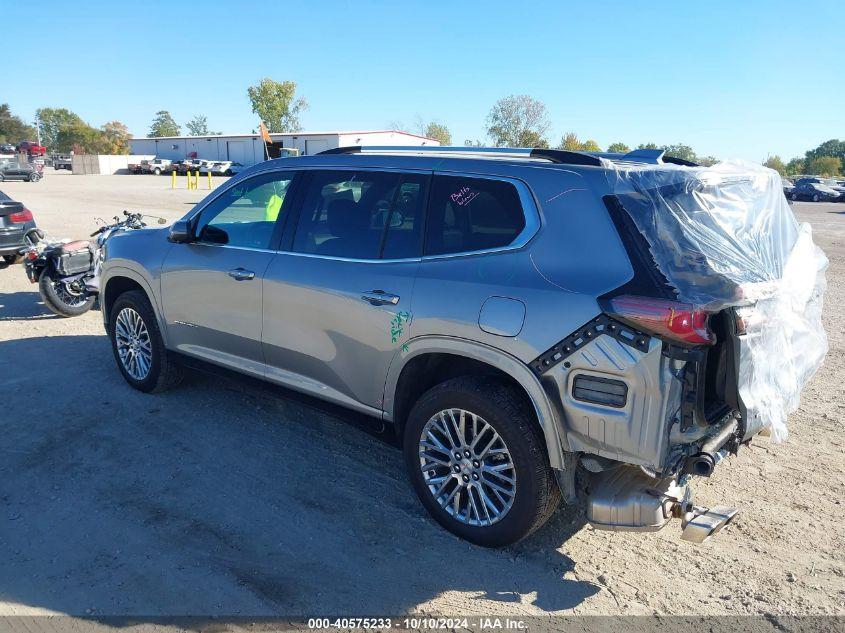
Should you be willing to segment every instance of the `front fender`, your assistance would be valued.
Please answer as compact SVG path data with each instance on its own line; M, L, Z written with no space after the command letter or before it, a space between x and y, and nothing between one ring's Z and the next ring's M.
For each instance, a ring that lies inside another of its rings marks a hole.
M522 361L493 347L472 340L441 336L424 336L409 340L390 365L385 385L384 404L383 409L389 420L394 420L395 404L395 396L399 378L406 364L414 358L423 354L438 353L462 356L484 363L502 371L518 382L526 392L533 406L539 423L544 434L551 467L564 470L566 461L564 455L569 449L562 426L546 393L538 379Z
M117 278L127 278L138 284L146 293L155 313L159 331L166 347L168 346L167 331L163 320L159 294L154 291L152 282L142 272L137 270L132 266L133 262L126 260L112 260L103 271L101 278L101 305L108 305L111 299L108 295L109 289L109 282ZM108 330L109 315L107 310L101 309L105 329Z

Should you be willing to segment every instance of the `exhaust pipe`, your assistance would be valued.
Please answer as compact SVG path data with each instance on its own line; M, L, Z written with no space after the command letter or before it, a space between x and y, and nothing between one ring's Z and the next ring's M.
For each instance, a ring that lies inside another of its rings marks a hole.
M698 453L689 458L686 467L686 472L701 476L709 477L713 472L717 463L724 457L724 451L720 450L730 439L736 432L738 428L738 421L736 417L733 417L721 427L718 432L702 444L701 449Z
M690 487L680 483L673 477L658 479L648 476L640 469L627 466L591 474L587 501L586 514L589 522L595 529L619 531L658 531L674 518L681 519L682 539L694 543L703 543L733 520L739 511L735 508L726 506L704 508L692 504Z
M698 544L703 543L731 522L738 514L738 509L727 506L717 506L708 509L695 506L692 511L685 516L682 522L682 530L681 539Z

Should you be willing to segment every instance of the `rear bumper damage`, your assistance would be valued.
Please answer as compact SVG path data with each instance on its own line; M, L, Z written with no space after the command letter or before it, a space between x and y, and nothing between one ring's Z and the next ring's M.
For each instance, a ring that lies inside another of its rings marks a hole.
M786 418L799 407L801 391L822 363L828 346L821 319L827 259L812 239L809 225L798 225L782 194L780 179L773 171L747 164L721 163L711 168L609 169L613 194L609 210L625 218L616 227L637 237L626 247L641 276L607 295L631 295L652 312L609 311L569 336L530 364L558 409L577 474L583 479L589 521L599 529L657 531L673 518L681 518L685 539L700 543L731 521L738 511L730 507L700 508L691 503L690 476L709 476L721 460L760 433L782 442L787 436ZM681 305L688 315L706 315L706 338L691 346L672 329L675 312L671 306L667 322L657 322L668 306Z

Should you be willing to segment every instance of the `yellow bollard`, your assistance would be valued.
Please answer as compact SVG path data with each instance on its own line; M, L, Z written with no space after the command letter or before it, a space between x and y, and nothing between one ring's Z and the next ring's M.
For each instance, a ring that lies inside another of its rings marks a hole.
M187 183L187 189L191 190L191 175L189 170L186 171Z
M212 175L210 171L208 171L207 174L208 190L211 190L212 188Z
M174 170L173 169L172 174L171 189L175 189L176 185L176 171Z

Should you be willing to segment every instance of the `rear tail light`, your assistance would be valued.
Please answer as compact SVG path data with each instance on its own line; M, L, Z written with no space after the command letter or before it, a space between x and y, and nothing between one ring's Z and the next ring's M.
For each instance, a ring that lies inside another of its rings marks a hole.
M708 327L710 313L696 309L692 304L646 297L625 295L610 299L608 313L660 337L688 344L714 344L715 337Z
M34 219L32 212L25 208L21 212L15 213L10 215L9 217L12 223L24 223L33 221Z

